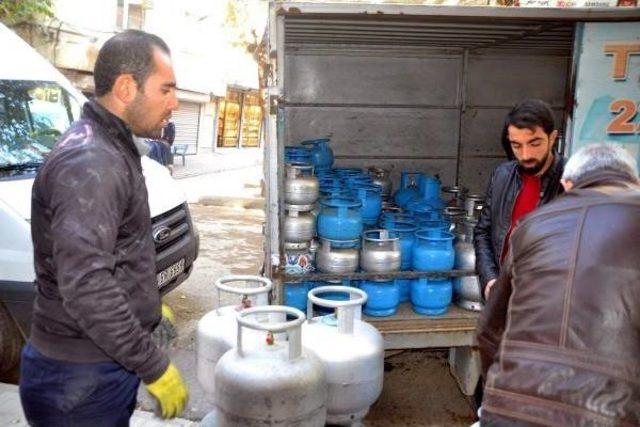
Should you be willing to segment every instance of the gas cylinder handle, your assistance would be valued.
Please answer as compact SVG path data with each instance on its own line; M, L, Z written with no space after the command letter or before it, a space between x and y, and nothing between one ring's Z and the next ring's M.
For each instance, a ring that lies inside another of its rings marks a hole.
M281 332L287 332L289 345L289 360L295 359L301 356L302 352L301 335L301 326L305 320L305 316L303 312L293 307L281 306L259 306L245 309L236 314L236 318L238 323L237 334L237 349L239 356L243 356L243 348L242 344L243 328L276 333ZM261 322L246 317L258 314L270 314L272 313L281 313L293 316L293 320L277 323Z
M368 299L366 292L356 288L345 286L321 286L308 291L307 315L309 323L313 323L313 304L329 308L335 308L337 312L338 331L345 334L349 334L353 333L355 320L361 319L361 309ZM343 301L338 301L322 298L316 295L322 293L329 293L327 292L346 293L350 296L357 295L356 299L351 299Z
M264 277L252 275L227 275L216 280L214 285L216 288L216 308L217 314L220 307L220 295L221 291L238 295L259 295L258 297L260 305L268 305L268 294L271 290L273 286L272 281L269 279ZM259 286L247 288L240 288L227 285L227 283L240 281L261 283Z

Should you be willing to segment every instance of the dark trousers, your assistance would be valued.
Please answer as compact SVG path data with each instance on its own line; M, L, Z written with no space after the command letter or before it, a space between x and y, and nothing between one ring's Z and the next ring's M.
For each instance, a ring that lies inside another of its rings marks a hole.
M28 343L22 353L20 372L20 394L22 406L27 420L31 426L62 427L112 427L129 426L129 420L135 408L137 392L140 380L137 376L116 363L111 362L97 363L72 363L51 359L41 354Z

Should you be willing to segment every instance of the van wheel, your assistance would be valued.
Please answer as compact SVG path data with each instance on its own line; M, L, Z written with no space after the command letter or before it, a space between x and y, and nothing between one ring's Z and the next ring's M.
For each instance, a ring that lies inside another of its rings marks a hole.
M19 362L23 341L22 337L14 320L4 305L0 302L0 374L6 373L16 367Z

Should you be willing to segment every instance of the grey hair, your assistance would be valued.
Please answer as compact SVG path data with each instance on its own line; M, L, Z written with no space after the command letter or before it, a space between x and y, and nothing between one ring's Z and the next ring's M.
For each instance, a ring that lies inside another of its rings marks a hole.
M620 172L626 174L632 181L638 181L638 166L636 160L624 149L618 146L611 144L594 144L585 146L572 155L566 164L562 176L562 180L575 182L592 173L606 170Z

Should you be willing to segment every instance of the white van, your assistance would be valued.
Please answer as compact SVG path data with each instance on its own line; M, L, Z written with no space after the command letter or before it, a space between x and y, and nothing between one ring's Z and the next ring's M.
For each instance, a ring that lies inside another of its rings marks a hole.
M30 225L32 184L39 167L57 139L80 114L82 104L87 100L60 72L8 28L0 24L0 42L5 58L0 64L0 374L15 366L24 337L28 337L33 300L35 296L33 254ZM150 212L152 216L152 234L156 245L158 284L161 294L165 294L185 280L191 272L198 253L199 238L190 216L185 196L165 167L143 155L142 165L148 191Z

